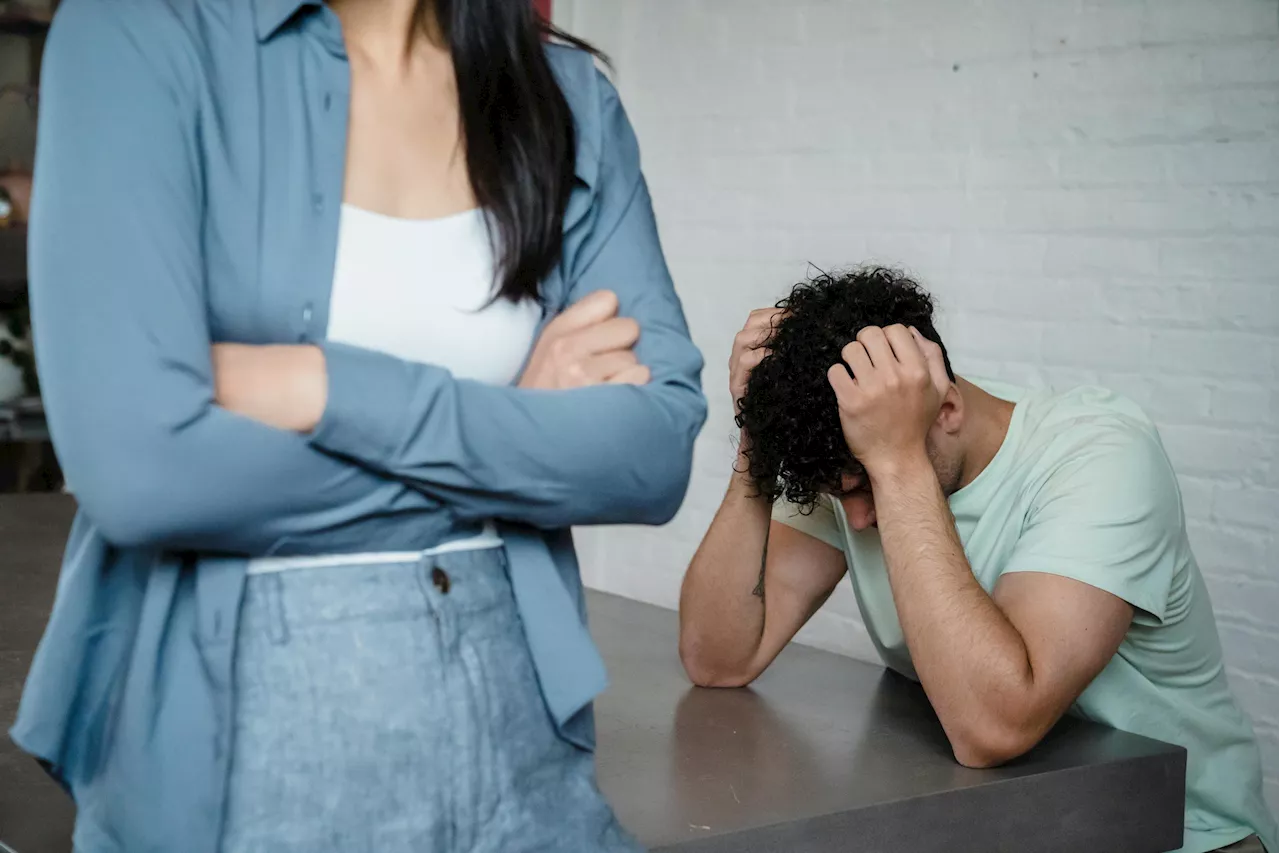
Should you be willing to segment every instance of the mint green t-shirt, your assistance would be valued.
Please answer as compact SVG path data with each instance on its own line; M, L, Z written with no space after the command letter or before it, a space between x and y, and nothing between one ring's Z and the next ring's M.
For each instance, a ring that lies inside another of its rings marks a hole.
M977 478L948 499L966 555L979 584L990 593L1003 574L1028 571L1063 575L1106 591L1135 606L1135 618L1116 655L1072 706L1072 713L1113 727L1183 746L1188 750L1184 853L1205 853L1257 833L1270 853L1278 853L1276 823L1263 799L1260 757L1252 729L1230 693L1210 599L1186 537L1182 501L1177 481L1154 425L1135 403L1104 389L1084 387L1060 394L1026 390L986 381L977 383L994 395L1016 403L1007 435L995 458ZM877 530L851 531L839 501L825 497L808 516L780 501L773 517L844 552L863 621L886 666L916 679L892 596Z

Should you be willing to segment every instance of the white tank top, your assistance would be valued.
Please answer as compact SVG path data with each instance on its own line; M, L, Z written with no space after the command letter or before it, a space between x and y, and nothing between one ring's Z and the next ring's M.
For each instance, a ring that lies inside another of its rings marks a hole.
M541 308L533 299L514 304L505 299L493 302L494 260L483 214L479 209L432 220L409 220L382 215L344 204L341 213L327 339L383 352L411 361L434 364L448 369L455 377L504 386L516 379L532 345L541 316ZM451 542L425 552L356 554L253 559L249 564L250 573L331 566L409 561L439 553L502 546L495 527L491 522L479 536Z

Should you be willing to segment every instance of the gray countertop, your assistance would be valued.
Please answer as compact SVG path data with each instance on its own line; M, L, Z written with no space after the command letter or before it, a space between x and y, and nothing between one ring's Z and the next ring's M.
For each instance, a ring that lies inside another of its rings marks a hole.
M676 656L676 616L673 612L593 592L589 597L593 631L610 666L612 686L597 704L600 784L626 825L654 850L724 853L831 851L946 853L1158 853L1180 847L1185 753L1179 748L1082 722L1066 720L1028 757L991 772L967 770L953 761L944 736L919 686L872 666L799 646L789 647L752 689L715 691L689 687ZM16 709L21 684L47 614L74 502L62 495L0 496L0 729L7 729ZM58 853L69 849L70 803L30 760L0 737L0 838L21 853Z
M860 853L1154 853L1181 847L1185 762L1184 749L1074 719L1064 720L1039 747L1018 761L996 770L969 770L955 763L943 731L919 686L882 668L792 644L750 690L705 690L688 686L676 654L677 617L674 612L591 592L592 630L609 664L613 684L597 704L600 784L624 823L652 848L702 853L853 851Z

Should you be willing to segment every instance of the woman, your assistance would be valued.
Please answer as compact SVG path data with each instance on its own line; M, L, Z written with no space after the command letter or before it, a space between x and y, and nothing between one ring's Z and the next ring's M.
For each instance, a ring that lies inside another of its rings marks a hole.
M35 330L51 431L81 511L72 531L55 607L12 734L67 786L79 804L75 844L83 852L209 851L634 850L593 783L590 701L604 686L603 667L587 633L569 525L668 520L682 499L703 410L700 365L663 261L632 132L614 91L583 50L549 44L525 0L180 0L64 0L46 47L31 249Z

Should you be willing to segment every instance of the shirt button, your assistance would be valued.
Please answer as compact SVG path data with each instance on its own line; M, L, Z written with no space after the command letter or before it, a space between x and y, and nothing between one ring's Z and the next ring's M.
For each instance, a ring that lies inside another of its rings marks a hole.
M324 200L323 195L319 193L315 193L312 197L312 203L313 211L317 214L322 213L324 208Z
M303 323L309 325L313 315L312 305L309 302L304 308L302 314L302 319Z
M438 567L435 567L432 571L432 582L442 594L448 594L450 587L450 580L448 574Z
M323 108L326 112L330 111L332 103L332 97L331 93L325 93L323 100Z

